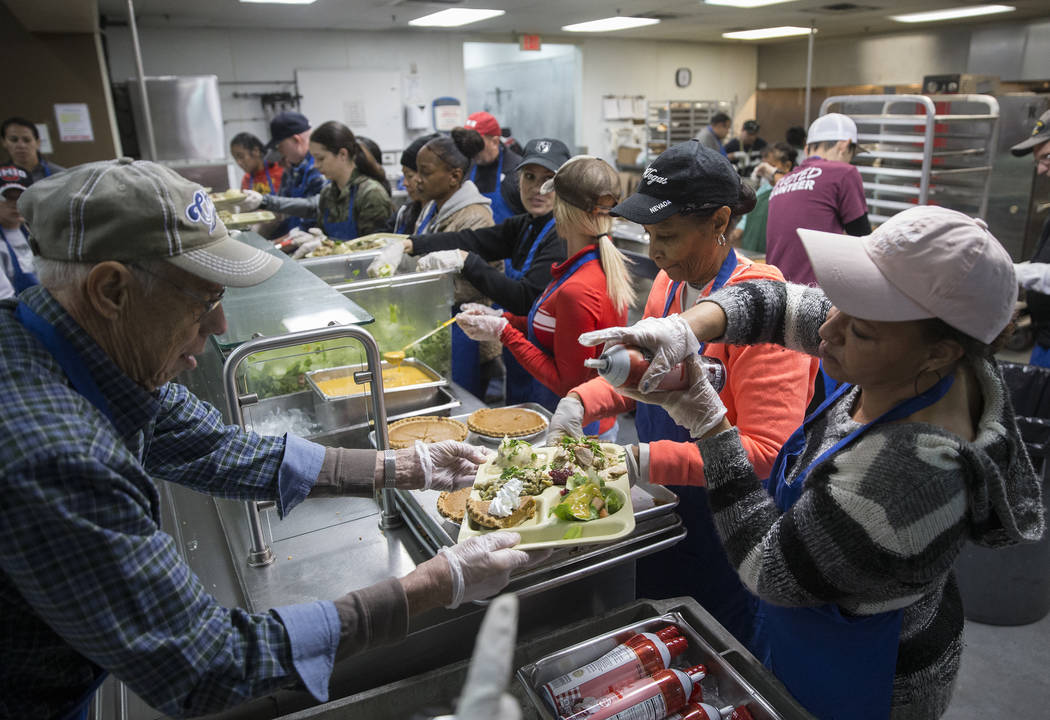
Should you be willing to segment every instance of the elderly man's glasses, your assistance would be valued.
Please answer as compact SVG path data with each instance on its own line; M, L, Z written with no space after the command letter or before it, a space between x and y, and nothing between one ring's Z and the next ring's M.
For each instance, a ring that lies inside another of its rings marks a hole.
M1050 166L1050 151L1049 151L1035 157L1037 165L1046 165Z
M205 310L195 317L195 322L198 322L211 312L222 302L226 290L225 286L220 290L216 296L210 298L199 295L184 288L164 276L152 272L138 265L133 265L134 268L144 273L160 280L168 284L180 293L203 305Z

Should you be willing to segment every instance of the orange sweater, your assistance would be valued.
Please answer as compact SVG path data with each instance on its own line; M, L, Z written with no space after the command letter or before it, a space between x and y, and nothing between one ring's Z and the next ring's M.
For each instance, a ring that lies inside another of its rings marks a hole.
M759 477L766 478L782 445L794 430L802 424L807 406L813 394L813 383L819 367L818 359L771 344L744 346L707 343L703 355L720 359L727 369L727 383L720 393L730 423L738 428L742 443ZM660 439L649 444L650 482L663 485L705 485L702 459L695 444ZM584 424L634 409L634 401L622 396L606 381L598 377L572 389L580 396L585 409ZM738 264L726 284L759 279L784 281L780 271L772 265L756 263L738 255ZM672 282L665 272L660 271L651 289L644 313L644 317L661 317ZM681 286L667 314L681 313ZM702 291L702 297L710 294L710 283Z

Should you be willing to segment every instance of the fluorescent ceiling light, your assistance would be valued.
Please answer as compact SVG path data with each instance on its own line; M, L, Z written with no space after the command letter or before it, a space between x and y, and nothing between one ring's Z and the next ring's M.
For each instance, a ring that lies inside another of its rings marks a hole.
M793 26L780 26L782 27L764 28L752 30L738 31L722 33L722 37L729 39L755 40L803 35L808 35L810 32L810 28L797 27Z
M610 32L651 25L659 23L659 19L624 16L615 16L607 18L563 26L561 30L569 32Z
M948 20L1008 12L1014 11L1015 7L1003 5L977 5L979 6L962 7L892 16L890 18L898 22L912 23Z
M238 0L243 3L274 4L287 4L304 5L313 4L317 0Z
M465 25L500 16L505 14L504 10L458 8L453 8L440 11L409 21L409 25L427 27L455 27Z
M704 0L705 4L727 6L741 8L753 8L795 1L793 0Z

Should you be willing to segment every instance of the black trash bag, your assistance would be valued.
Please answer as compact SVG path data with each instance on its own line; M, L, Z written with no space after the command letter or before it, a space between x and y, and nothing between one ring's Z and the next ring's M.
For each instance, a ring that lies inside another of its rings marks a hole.
M1000 364L1006 384L1010 391L1011 399L1017 417L1050 419L1050 368L1024 364L1001 362Z

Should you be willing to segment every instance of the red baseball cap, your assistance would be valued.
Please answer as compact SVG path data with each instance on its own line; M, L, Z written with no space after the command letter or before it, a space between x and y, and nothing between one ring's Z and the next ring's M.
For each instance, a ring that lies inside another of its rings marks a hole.
M470 114L467 120L464 124L464 128L473 129L483 136L501 136L501 128L494 116L487 112L482 111Z

